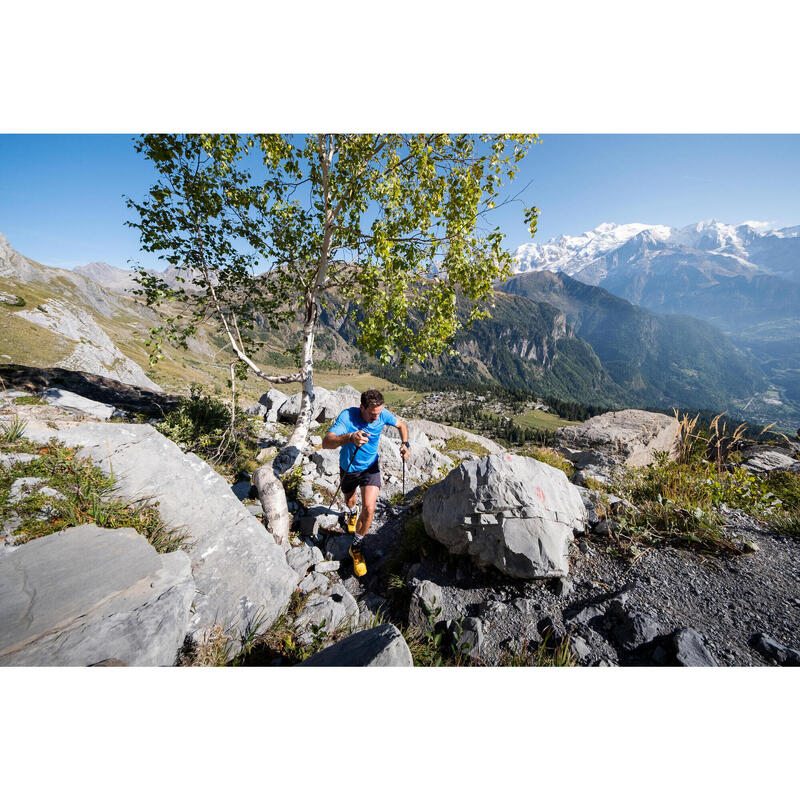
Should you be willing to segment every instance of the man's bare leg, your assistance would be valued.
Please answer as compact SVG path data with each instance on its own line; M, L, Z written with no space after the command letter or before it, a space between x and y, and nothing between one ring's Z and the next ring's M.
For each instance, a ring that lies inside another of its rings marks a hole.
M364 536L368 533L372 522L379 492L379 487L371 485L361 487L362 491L362 510L358 520L356 531L357 535Z
M351 494L344 496L344 501L349 511L345 518L346 526L348 532L355 533L357 532L357 521L353 519L354 515L354 511L357 501L357 489L354 489Z

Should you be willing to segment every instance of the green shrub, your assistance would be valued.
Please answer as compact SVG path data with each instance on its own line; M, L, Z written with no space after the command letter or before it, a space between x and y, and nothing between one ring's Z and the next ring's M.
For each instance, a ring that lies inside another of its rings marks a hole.
M253 466L252 456L257 446L257 422L240 411L236 415L234 427L231 431L231 411L221 399L204 394L200 384L191 384L189 398L183 398L177 407L166 415L164 422L155 424L156 428L164 435L227 474L232 475Z
M774 471L763 479L765 487L777 497L782 503L783 511L791 513L794 512L800 512L800 474L792 473L785 471Z
M27 425L24 421L20 420L16 413L9 424L0 424L0 443L5 444L10 444L18 441L22 438Z
M669 461L666 453L658 453L654 462L646 467L629 469L619 478L613 489L630 501L637 509L622 508L614 519L619 526L615 539L622 550L628 552L638 544L648 545L667 541L674 544L698 548L711 552L740 552L738 548L722 534L722 506L738 509L761 519L770 519L782 511L782 501L777 492L771 491L767 481L737 466L729 470L720 470L716 464L697 458L691 458L682 463Z
M548 632L542 641L534 651L529 650L525 641L514 649L502 652L500 657L499 666L523 667L527 666L536 667L568 667L577 666L569 647L569 637L562 640L557 646L553 647L549 644L550 633Z
M795 511L785 515L778 515L772 518L769 522L771 529L780 535L787 535L796 536L800 535L800 512Z

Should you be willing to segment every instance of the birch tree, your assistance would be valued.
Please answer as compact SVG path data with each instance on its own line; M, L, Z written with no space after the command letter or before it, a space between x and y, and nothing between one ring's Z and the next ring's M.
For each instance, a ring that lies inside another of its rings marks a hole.
M139 231L142 250L157 254L178 270L178 287L168 285L161 275L140 271L137 279L147 303L156 306L171 301L161 326L150 333L154 359L164 341L185 345L201 324L215 324L225 338L228 361L236 360L240 376L249 372L270 384L301 383L302 389L300 412L289 440L272 464L260 468L254 476L271 532L282 543L288 540L289 517L279 475L298 462L312 421L315 328L326 293L334 291L361 311L359 347L385 363L409 363L442 353L458 330L457 292L467 300L471 309L466 324L484 316L494 282L511 274L511 255L503 249L501 231L488 225L487 216L501 201L500 190L513 178L536 135L388 135L322 134L305 136L261 135L143 135L134 147L157 168L158 180L144 200L127 199L138 218L127 223ZM301 368L289 375L268 374L258 363L258 332L265 324L277 328L300 317ZM536 228L537 208L521 210L533 236Z

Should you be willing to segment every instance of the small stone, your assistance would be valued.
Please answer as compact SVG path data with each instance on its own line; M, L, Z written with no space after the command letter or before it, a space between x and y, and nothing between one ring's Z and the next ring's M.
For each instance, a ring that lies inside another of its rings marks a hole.
M570 650L577 661L583 661L589 657L591 651L585 640L579 636L574 636L570 638L569 645Z
M278 450L274 447L267 447L261 449L256 456L256 461L262 464L271 460L277 455Z
M28 453L0 453L0 466L9 467L22 463L27 463L39 457L37 455Z
M742 546L745 552L758 552L760 549L758 545L754 542L750 540L745 540L742 542Z
M315 564L314 567L314 571L318 573L324 573L337 571L340 567L340 561L322 561Z
M705 646L702 638L698 632L692 629L680 629L671 636L672 643L675 648L675 660L679 666L719 666L713 656Z
M658 636L659 632L658 624L654 619L639 611L629 609L618 599L614 599L609 605L606 617L610 626L610 636L623 648L634 649Z
M800 666L800 651L785 646L762 633L758 633L751 637L750 645L766 658L773 660L782 666Z
M619 527L617 523L604 517L594 528L593 533L600 535L609 535L614 531L618 530Z
M484 638L482 621L476 617L467 617L461 625L461 630L456 642L456 646L458 650L472 660L479 658L480 650L483 644Z
M533 600L528 598L521 598L514 601L512 604L522 615L527 617L535 615L533 614L540 610L540 605Z
M311 572L303 578L303 580L298 584L298 588L303 592L307 594L316 590L324 590L329 584L328 578L323 574L315 572Z
M441 606L443 591L438 585L428 580L410 579L413 586L411 599L409 605L408 619L410 625L414 625L424 631L432 630L434 624L442 619Z

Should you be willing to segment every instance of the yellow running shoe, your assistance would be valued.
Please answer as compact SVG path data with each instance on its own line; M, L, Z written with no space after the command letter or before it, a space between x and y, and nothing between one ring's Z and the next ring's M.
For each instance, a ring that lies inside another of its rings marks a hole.
M349 549L349 553L353 560L354 573L358 577L363 577L367 572L367 567L360 547L354 547L352 544Z

